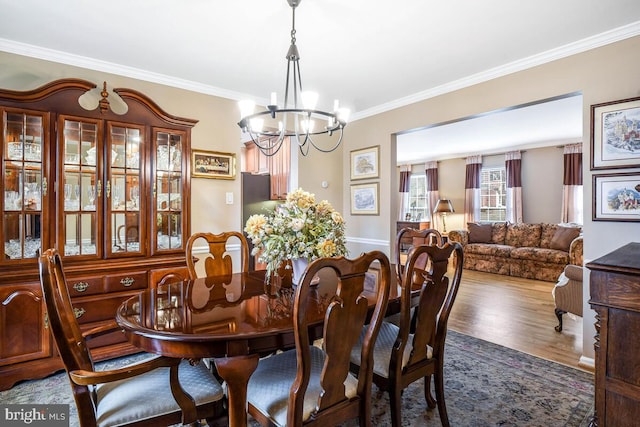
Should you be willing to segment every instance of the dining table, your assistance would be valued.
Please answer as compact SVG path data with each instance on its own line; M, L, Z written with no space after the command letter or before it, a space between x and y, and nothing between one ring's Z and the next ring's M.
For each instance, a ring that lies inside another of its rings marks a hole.
M116 312L116 321L131 344L144 351L164 356L191 360L212 359L219 376L227 385L229 425L246 427L247 419L246 397L249 378L256 368L260 358L278 351L295 348L293 321L293 306L296 287L291 284L290 279L273 276L268 279L264 270L259 270L166 283L148 289L122 303ZM327 269L319 272L319 280L312 293L312 310L307 311L310 339L322 338L324 313L327 307L333 300L338 282L334 270ZM400 311L400 287L393 269L391 275L391 289L387 311L387 316ZM372 309L375 302L375 288L380 270L371 269L366 275L363 295L369 299ZM185 423L197 421L186 417ZM196 411L189 411L194 417Z

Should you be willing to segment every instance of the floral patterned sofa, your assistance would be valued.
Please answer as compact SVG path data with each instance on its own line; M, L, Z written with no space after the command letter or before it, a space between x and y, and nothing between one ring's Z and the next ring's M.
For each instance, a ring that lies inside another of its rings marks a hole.
M534 224L521 223L517 224L500 222L483 224L469 223L467 230L455 230L448 233L449 240L459 242L464 248L464 268L474 270L546 281L556 281L567 264L583 265L583 244L580 226L548 223Z

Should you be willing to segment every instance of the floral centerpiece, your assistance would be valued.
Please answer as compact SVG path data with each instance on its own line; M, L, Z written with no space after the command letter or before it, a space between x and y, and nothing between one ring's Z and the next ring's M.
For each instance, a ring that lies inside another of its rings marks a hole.
M322 257L338 256L347 254L344 231L345 225L342 215L333 209L330 203L326 200L316 203L314 194L298 189L288 194L286 201L281 205L277 206L275 210L266 214L255 214L248 218L244 230L252 241L254 248L251 255L259 254L258 260L267 264L267 278L273 273L277 274L278 267L285 261L303 259L309 261ZM294 283L298 283L294 276Z

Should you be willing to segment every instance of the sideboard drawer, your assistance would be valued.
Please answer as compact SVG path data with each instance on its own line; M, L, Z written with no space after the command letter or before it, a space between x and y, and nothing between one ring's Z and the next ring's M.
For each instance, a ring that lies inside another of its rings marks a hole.
M116 275L110 275L105 277L105 292L119 292L137 289L146 289L148 281L147 279L148 275L147 270L142 272L134 272Z
M75 298L72 303L73 303L74 311L79 324L83 324L106 320L114 320L116 312L120 304L127 299L137 294L137 292L132 292L125 294L120 294L112 296L108 296L97 298Z
M67 279L67 286L71 297L76 297L88 295L93 295L103 293L105 292L104 285L103 276L98 276L96 277L91 277L71 278Z

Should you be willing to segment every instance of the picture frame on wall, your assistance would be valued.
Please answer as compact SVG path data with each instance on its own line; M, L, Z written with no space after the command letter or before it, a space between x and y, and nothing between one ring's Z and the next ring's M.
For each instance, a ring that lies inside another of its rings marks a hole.
M350 162L351 180L367 179L379 177L379 150L380 146L379 145L351 151Z
M593 212L592 219L595 221L629 221L640 222L640 172L636 173L600 174L593 174Z
M591 105L591 170L640 167L640 97L627 99Z
M235 153L229 153L213 151L209 151L192 149L192 176L196 177L220 179L235 179L236 171L236 157Z
M351 185L350 189L351 211L351 215L379 215L379 183L375 182L376 183L367 183Z

